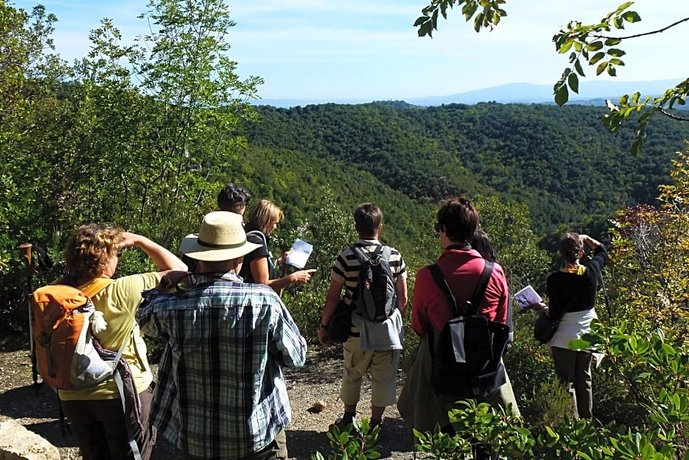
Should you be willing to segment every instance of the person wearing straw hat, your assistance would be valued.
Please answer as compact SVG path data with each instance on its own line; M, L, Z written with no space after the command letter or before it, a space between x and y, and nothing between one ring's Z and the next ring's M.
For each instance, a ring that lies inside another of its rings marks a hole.
M164 277L157 289L144 292L144 302L136 314L143 332L152 337L161 337L167 341L158 372L158 381L151 408L149 427L152 436L161 436L178 447L185 459L254 459L287 458L285 429L291 421L291 411L281 367L301 367L306 358L306 342L284 304L272 289L264 285L244 283L238 275L245 255L258 246L247 241L240 214L217 210L204 216L198 234L187 235L181 243L180 252L200 263L195 273L178 272Z

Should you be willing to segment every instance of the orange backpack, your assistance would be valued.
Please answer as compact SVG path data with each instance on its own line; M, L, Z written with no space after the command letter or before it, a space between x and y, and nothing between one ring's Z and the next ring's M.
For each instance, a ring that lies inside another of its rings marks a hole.
M97 316L95 308L90 298L108 286L113 280L105 278L97 278L83 290L67 285L57 284L41 287L33 292L31 303L33 322L33 336L38 370L44 382L53 387L64 390L76 390L90 387L110 377L114 374L124 348L125 341L114 359L102 353L102 348L93 335L92 327Z

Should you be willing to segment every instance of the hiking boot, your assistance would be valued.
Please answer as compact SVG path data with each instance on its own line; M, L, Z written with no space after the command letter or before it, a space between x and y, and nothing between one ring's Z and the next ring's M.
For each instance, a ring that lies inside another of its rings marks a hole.
M329 430L333 428L333 427L337 427L340 433L350 428L350 432L354 432L353 431L352 427L354 419L354 414L345 413L342 418L339 419L334 423L329 426Z
M375 420L371 419L369 423L369 433L372 433L375 428L378 427L378 434L377 438L379 442L380 441L382 437L383 429L383 424L382 419L380 420Z

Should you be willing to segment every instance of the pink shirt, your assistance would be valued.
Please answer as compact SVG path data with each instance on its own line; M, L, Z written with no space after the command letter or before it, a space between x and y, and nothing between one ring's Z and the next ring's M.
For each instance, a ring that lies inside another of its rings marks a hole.
M444 294L440 291L432 277L430 270L425 266L416 275L412 311L412 329L422 337L430 324L438 333L452 316L451 308ZM436 262L443 273L458 303L470 299L473 294L483 269L485 262L476 250L450 249L443 252ZM508 287L505 275L501 266L496 263L491 277L488 283L483 301L479 310L480 314L493 321L507 323L509 303Z

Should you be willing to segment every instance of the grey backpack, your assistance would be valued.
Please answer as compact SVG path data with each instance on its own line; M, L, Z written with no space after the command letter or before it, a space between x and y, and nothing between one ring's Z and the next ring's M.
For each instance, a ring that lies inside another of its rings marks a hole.
M358 245L352 247L353 252L361 264L357 286L354 290L352 300L357 312L365 319L376 322L383 322L391 315L396 307L396 295L394 275L390 267L389 261L391 254L391 247L380 245L372 252L368 254Z

